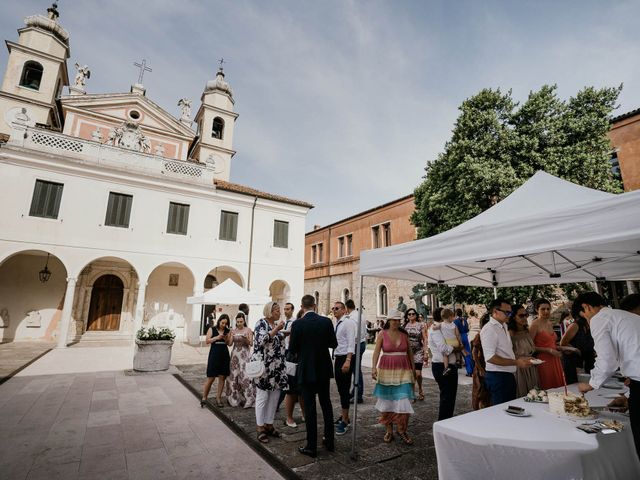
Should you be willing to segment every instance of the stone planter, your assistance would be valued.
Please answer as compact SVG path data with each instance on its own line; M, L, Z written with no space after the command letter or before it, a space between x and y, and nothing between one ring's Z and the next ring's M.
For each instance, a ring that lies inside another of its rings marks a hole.
M135 340L136 344L133 361L133 370L138 371L147 372L164 371L169 369L173 340Z

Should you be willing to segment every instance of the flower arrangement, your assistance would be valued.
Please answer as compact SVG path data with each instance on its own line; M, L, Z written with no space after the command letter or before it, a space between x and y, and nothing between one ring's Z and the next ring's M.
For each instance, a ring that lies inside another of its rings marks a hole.
M171 329L167 328L162 328L159 330L153 327L146 329L143 327L137 332L136 337L137 339L142 341L155 340L175 340L175 333Z

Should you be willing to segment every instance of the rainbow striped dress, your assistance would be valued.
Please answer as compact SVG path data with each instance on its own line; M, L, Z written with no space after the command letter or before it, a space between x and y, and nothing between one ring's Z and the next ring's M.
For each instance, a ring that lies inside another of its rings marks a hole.
M410 364L407 352L409 347L407 335L401 335L401 340L399 345L394 344L388 334L388 330L382 330L383 341L382 346L382 355L379 361L377 380L373 394L377 398L376 409L383 413L410 414L414 413L411 402L414 398L413 384L414 380L413 371L414 366Z

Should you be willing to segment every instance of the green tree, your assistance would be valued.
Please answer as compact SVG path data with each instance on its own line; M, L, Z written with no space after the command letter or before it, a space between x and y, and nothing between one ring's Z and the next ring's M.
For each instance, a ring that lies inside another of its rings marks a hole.
M609 162L611 147L608 137L609 122L622 87L600 88L586 87L566 101L557 97L557 86L552 85L531 92L522 106L513 99L511 91L504 93L499 89L484 89L462 103L452 136L437 159L427 165L424 180L415 190L416 209L411 218L418 231L419 238L431 236L450 229L479 214L507 196L540 170L584 186L614 193L622 192L620 181L612 174ZM524 300L542 294L554 297L554 287L550 286L499 289L499 294L509 299ZM453 293L458 302L478 302L494 296L490 289L456 287ZM441 300L449 303L452 291L441 285L437 292ZM578 290L582 287L573 285L562 286L567 291Z

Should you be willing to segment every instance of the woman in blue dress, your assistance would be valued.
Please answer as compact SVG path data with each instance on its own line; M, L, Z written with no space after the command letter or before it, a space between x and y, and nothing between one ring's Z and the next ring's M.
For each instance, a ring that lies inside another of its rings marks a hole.
M462 309L456 309L456 318L454 322L459 331L463 347L467 352L471 352L470 344L468 337L469 329L469 325L466 317L463 316ZM471 377L474 369L474 364L473 360L470 355L464 356L466 376Z

